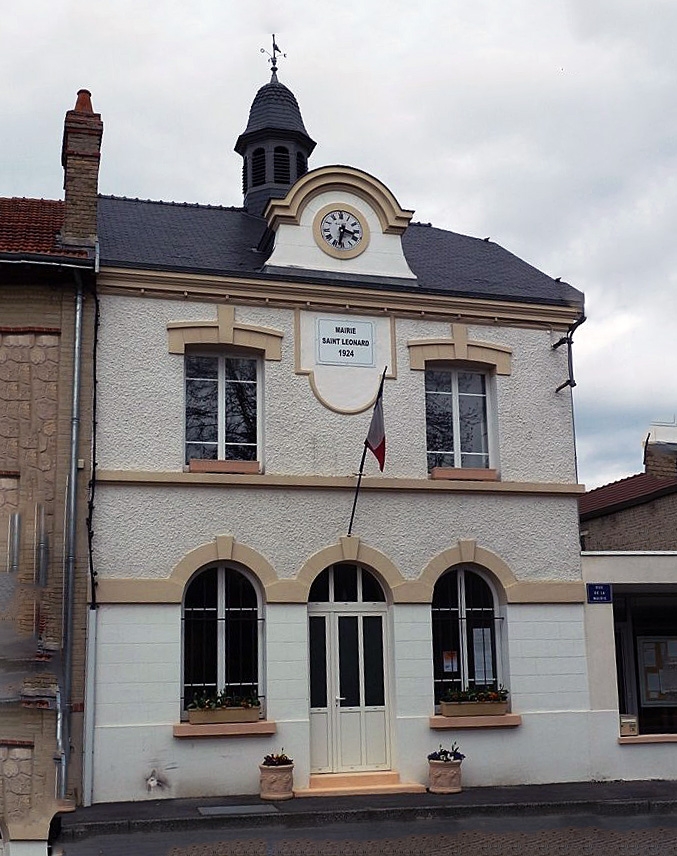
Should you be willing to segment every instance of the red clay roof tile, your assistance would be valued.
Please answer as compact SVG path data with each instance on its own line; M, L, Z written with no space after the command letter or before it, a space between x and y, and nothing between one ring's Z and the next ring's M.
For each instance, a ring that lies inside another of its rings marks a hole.
M58 234L63 226L65 202L58 200L15 198L0 198L0 253L31 255L41 255L65 257L87 257L87 251L62 247L58 241Z
M582 520L602 516L627 507L650 501L664 495L677 491L677 478L660 478L644 473L640 473L592 490L588 492L579 498L579 512Z

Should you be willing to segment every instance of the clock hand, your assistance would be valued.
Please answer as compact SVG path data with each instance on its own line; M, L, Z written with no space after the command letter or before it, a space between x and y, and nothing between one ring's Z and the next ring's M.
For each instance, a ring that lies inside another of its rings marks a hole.
M339 238L337 238L339 246L343 246L343 238L346 231L346 228L344 224L339 225L338 237Z

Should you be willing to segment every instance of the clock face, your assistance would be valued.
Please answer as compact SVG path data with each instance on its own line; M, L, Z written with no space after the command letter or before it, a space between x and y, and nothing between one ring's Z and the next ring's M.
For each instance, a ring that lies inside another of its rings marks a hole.
M359 219L352 213L343 209L334 209L325 214L320 223L321 236L327 245L340 252L353 250L360 244L364 235L364 229Z

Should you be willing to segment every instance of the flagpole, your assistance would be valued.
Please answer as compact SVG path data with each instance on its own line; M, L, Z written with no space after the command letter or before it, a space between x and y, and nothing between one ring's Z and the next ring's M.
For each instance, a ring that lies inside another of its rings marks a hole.
M358 498L361 484L368 446L368 438L365 438L364 445L358 475L358 480L356 486L347 536L351 536ZM375 402L377 404L382 395L385 378L387 370L387 365L384 369L381 379Z

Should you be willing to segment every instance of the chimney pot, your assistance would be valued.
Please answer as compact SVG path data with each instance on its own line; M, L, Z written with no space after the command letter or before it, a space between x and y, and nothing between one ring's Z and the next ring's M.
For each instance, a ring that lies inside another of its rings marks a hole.
M91 92L86 89L80 89L77 94L77 98L74 110L76 112L92 114L94 112L91 100Z

